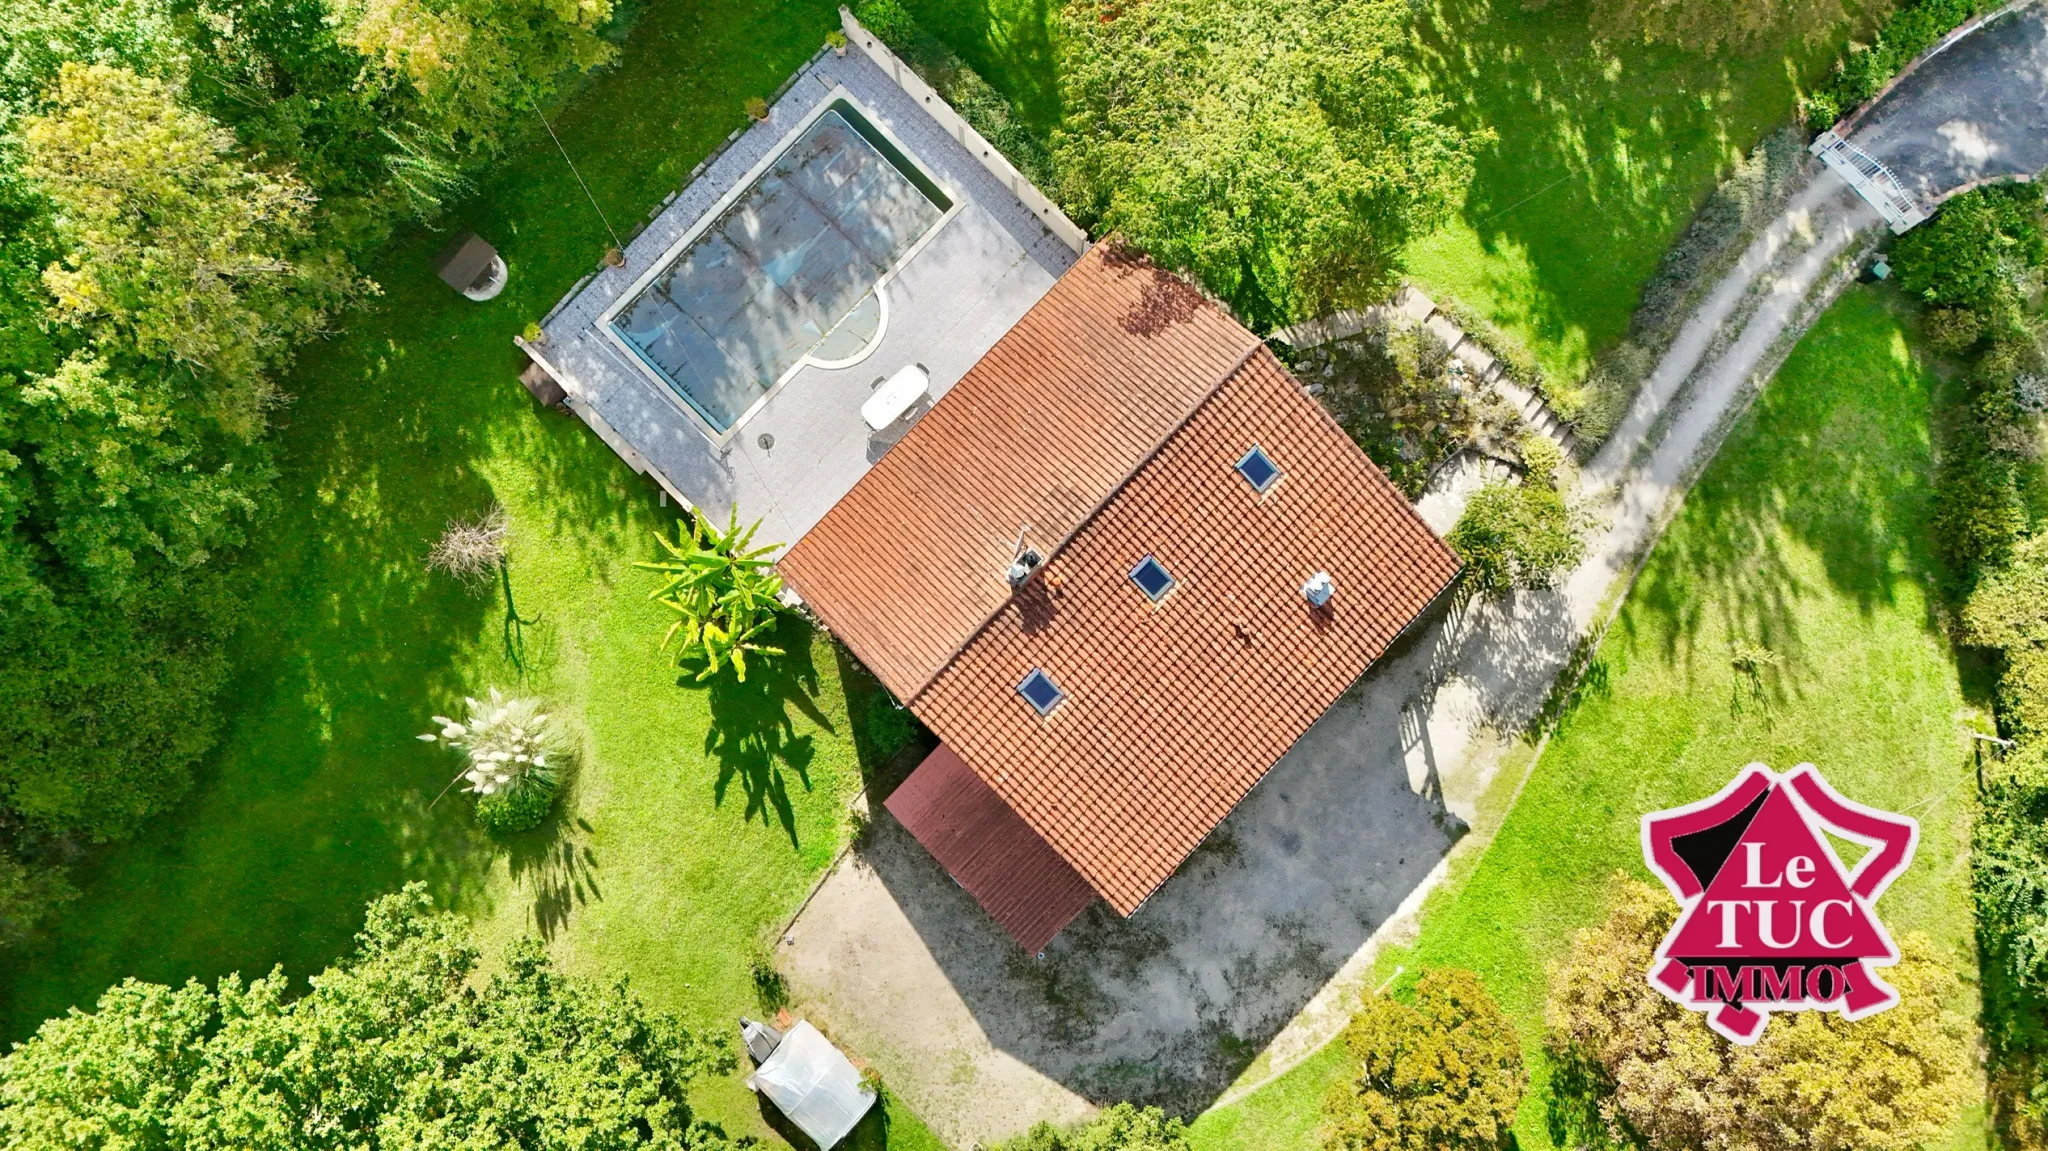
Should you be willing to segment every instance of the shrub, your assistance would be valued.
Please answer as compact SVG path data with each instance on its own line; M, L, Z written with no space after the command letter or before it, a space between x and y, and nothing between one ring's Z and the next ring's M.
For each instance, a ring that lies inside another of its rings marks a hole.
M1895 244L1892 255L1901 289L1933 305L1971 310L1986 318L2014 305L2024 291L2029 274L2043 263L2045 249L2039 191L2030 185L2005 185L1977 189L1947 202L1934 219L1910 231Z
M1435 335L1422 328L1374 326L1352 336L1331 341L1303 351L1297 368L1324 406L1351 437L1410 498L1418 496L1437 467L1466 445L1501 438L1513 421L1513 414L1487 390L1449 368L1455 363L1448 348Z
M1836 64L1826 83L1806 97L1801 112L1809 124L1825 128L1876 95L1900 69L1976 13L1998 6L2001 0L1910 0L1890 15L1871 44L1853 44Z
M1967 590L1981 573L2003 563L2029 522L2021 482L2030 433L2020 424L2013 390L1987 378L1982 364L1966 383L1970 398L1951 417L1941 436L1942 453L1934 478L1933 537L1954 585Z
M531 776L526 782L499 792L480 796L476 804L476 818L489 831L509 834L528 830L539 825L548 815L557 797L559 786Z
M1323 1146L1330 1151L1392 1151L1399 1148L1427 1148L1436 1151L1486 1151L1506 1147L1526 1080L1517 1033L1473 972L1445 968L1426 973L1416 986L1412 1006L1388 995L1370 994L1343 1034L1351 1058L1345 1077L1332 1085L1324 1101Z
M717 529L700 515L686 529L679 524L675 543L656 535L670 559L636 565L671 577L650 597L673 609L680 617L662 639L663 650L679 639L677 660L681 666L702 665L693 678L705 683L729 665L739 683L746 681L748 653L782 656L782 650L757 641L775 627L780 610L781 577L766 557L775 548L751 546L759 523L740 529L734 512L726 530Z
M1998 694L1999 712L2007 729L2021 735L2048 736L2048 531L2024 537L2012 546L2006 562L1986 572L1968 597L1961 615L1961 638L1968 644L1999 649L2004 663Z
M1934 307L1926 310L1922 317L1922 330L1929 344L1938 350L1950 353L1960 353L1974 346L1985 331L1985 321L1977 311L1961 307Z
M494 507L474 520L452 520L430 551L427 562L428 570L440 570L470 583L489 580L505 561L510 524L508 514L500 507Z
M1602 926L1578 933L1566 960L1550 973L1545 1044L1561 1068L1558 1081L1582 1097L1560 1100L1561 1116L1575 1103L1596 1130L1572 1133L1581 1142L1603 1139L1665 1151L1725 1151L1786 1145L1793 1131L1798 1146L1816 1151L1913 1151L1942 1137L1971 1096L1972 1061L1965 1020L1948 1006L1961 998L1962 986L1924 936L1910 934L1901 941L1902 960L1884 974L1902 996L1897 1007L1851 1024L1832 1013L1808 1012L1776 1015L1754 1047L1735 1046L1712 1032L1698 1014L1673 1004L1646 982L1655 946L1674 921L1676 908L1662 889L1618 876L1615 907Z
M1070 1129L1062 1129L1041 1121L1024 1134L1004 1143L1000 1151L1189 1151L1186 1125L1155 1107L1139 1108L1127 1102L1107 1106L1093 1121Z
M545 803L528 797L518 807L496 813L492 818L512 818L512 813L538 801L543 815L558 786L567 747L559 725L536 698L507 697L494 687L489 692L488 702L466 697L466 715L461 722L442 716L433 716L440 730L418 736L422 741L442 743L464 753L468 764L456 779L468 781L468 790L482 797L504 796L512 792L533 790L545 795Z
M1586 526L1558 488L1558 470L1562 464L1561 451L1548 439L1532 432L1521 439L1528 470L1520 482L1490 481L1474 494L1446 541L1466 564L1466 589L1473 594L1494 598L1518 589L1545 589L1584 559Z

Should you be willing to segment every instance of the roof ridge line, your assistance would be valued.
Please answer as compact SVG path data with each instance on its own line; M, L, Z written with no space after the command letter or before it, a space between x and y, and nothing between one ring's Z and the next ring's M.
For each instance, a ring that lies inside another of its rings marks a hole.
M1040 567L1041 572L1128 486L1132 479L1160 454L1165 448L1249 361L1262 349L1268 350L1265 342L1247 331L1253 338L1249 346L1210 384L1190 407L1094 506L1059 541L1049 548ZM934 670L904 704L906 708L913 708L1009 605L1014 598L1013 594L1006 597L982 619Z

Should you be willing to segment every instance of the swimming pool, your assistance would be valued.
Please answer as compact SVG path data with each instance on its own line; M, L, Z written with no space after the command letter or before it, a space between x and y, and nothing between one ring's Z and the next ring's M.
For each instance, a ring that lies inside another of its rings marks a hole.
M952 201L844 99L832 101L775 156L752 183L609 312L608 324L619 340L717 433L726 433L807 355L827 362L855 359L873 338L883 317L877 282L941 220Z

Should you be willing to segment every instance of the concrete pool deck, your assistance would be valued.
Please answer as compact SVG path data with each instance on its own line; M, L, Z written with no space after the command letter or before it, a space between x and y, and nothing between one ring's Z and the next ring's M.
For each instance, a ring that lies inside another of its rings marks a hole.
M760 540L786 547L814 525L900 437L922 409L879 433L871 432L858 414L874 383L913 363L923 365L932 379L928 404L935 402L1041 297L1078 256L1076 229L1062 217L1048 222L1013 190L1014 174L977 156L979 142L935 96L895 77L906 71L883 48L861 45L840 56L823 49L786 85L763 119L733 136L627 245L625 268L603 267L572 291L541 324L544 339L527 351L564 385L570 407L637 470L652 476L676 498L720 520L736 510L742 522L761 521ZM696 230L826 102L847 97L957 203L953 211L885 278L883 330L859 360L836 367L807 362L793 371L720 443L665 384L660 383L602 330L603 314L682 239Z

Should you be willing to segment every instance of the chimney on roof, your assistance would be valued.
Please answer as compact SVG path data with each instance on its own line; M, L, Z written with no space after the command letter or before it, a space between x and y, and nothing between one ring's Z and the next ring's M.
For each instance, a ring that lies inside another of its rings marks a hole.
M1301 588L1301 592L1311 605L1317 608L1325 607L1334 595L1335 589L1334 581L1327 571L1318 571L1307 580Z

